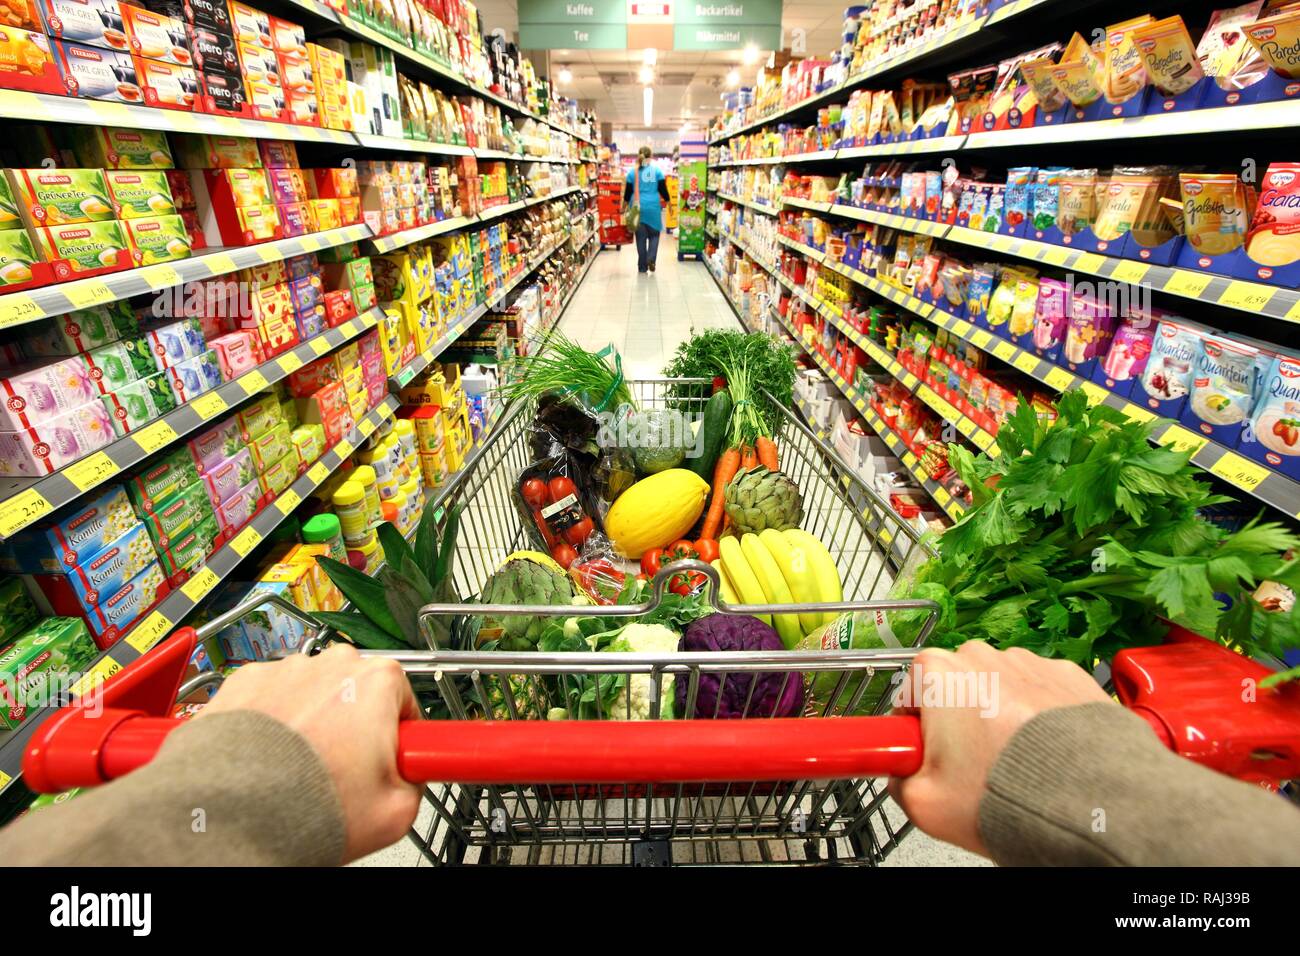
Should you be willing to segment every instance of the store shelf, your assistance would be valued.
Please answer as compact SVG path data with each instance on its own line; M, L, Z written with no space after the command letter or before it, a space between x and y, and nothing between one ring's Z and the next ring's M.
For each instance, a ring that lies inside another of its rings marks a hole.
M86 307L159 291L187 282L226 274L245 268L360 240L372 235L365 224L354 224L336 229L253 245L206 251L186 259L0 295L0 328L15 326Z
M775 216L779 214L779 207L747 200L741 198L730 194L719 192L718 198L756 211L766 215Z
M407 245L490 221L534 205L555 200L576 192L583 191L582 187L572 186L546 196L522 200L490 208L477 215L456 217L381 236L373 237L370 241L375 252L382 254Z
M169 634L221 583L230 577L245 557L274 531L302 502L334 473L361 443L373 433L380 423L394 415L398 406L397 400L390 396L365 415L349 435L326 452L273 501L265 507L229 541L211 555L202 567L160 601L156 607L97 658L71 690L78 694L93 687L95 681L107 678L143 655ZM44 708L30 714L18 728L5 735L0 745L0 792L20 776L22 756L31 737L42 722L55 712L54 708Z
M467 156L475 155L475 151L468 146L457 144L449 144L418 140L361 133L353 134L357 145L370 149L415 152L428 155Z
M125 473L156 452L173 445L311 361L339 347L377 324L383 311L378 307L324 332L297 347L180 406L155 421L46 477L0 480L0 537L6 538L44 518L102 484Z
M959 151L968 137L961 135L954 135L884 143L866 146L843 147L835 150L835 159L840 160L848 160L864 158L922 154Z

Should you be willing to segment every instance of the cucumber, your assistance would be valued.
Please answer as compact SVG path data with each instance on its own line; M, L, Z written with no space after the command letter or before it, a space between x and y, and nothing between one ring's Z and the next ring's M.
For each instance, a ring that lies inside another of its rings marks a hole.
M727 438L729 422L734 402L726 389L714 393L705 406L702 418L701 430L702 434L701 454L693 458L688 457L685 462L687 467L706 481L711 483L716 462L722 452Z

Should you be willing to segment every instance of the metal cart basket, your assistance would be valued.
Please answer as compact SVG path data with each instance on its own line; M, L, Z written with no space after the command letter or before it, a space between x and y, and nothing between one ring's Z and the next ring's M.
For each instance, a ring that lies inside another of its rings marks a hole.
M432 864L505 863L881 862L911 828L877 779L795 779L782 782L609 783L531 784L525 779L513 784L433 785L424 792L431 818L412 837ZM433 679L452 719L540 720L563 698L567 683L583 676L617 674L649 683L653 717L678 680L688 684L686 719L714 717L696 710L700 676L751 673L781 674L782 684L802 680L805 718L819 719L884 710L889 704L881 689L912 655L881 649L768 653L740 652L702 654L525 653L467 650L379 653L398 659L414 680ZM926 616L921 639L933 625L936 607L928 602L887 600L899 570L929 555L918 534L786 409L777 439L784 470L802 490L805 529L828 545L840 571L846 601L841 605L798 605L784 609L907 610ZM506 410L491 436L439 496L443 507L463 507L454 568L457 594L474 595L509 553L532 546L513 500L518 474L532 461L528 440L535 408L522 402ZM708 399L709 383L661 379L628 382L643 410L674 406L697 412ZM645 613L652 602L630 608L529 608L526 612L565 616ZM424 608L425 615L473 613L481 608L449 605ZM771 611L771 605L731 606L738 613ZM745 717L762 719L750 713L755 683L751 682ZM713 576L713 568L697 563L695 569Z

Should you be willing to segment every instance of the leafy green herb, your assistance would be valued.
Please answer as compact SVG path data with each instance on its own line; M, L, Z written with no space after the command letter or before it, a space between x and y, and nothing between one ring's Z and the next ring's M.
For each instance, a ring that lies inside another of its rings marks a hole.
M544 348L534 355L516 360L508 371L507 380L500 390L507 402L523 396L537 398L550 393L576 396L585 407L598 411L609 411L625 404L635 406L635 401L623 375L620 355L610 347L599 353L591 353L569 339L558 330L552 330Z
M1135 423L1105 405L1090 407L1083 391L1063 394L1054 423L1041 422L1025 400L998 433L1001 454L996 460L950 445L950 460L974 494L975 507L937 540L938 557L924 564L903 590L939 602L944 611L929 643L949 648L969 639L985 639L998 648L1020 647L1090 666L1095 658L1110 659L1120 648L1157 643L1165 631L1158 618L1167 618L1249 654L1278 656L1300 644L1297 614L1266 611L1250 595L1264 579L1300 587L1300 561L1282 556L1300 546L1300 538L1280 524L1255 521L1231 534L1203 519L1197 510L1228 499L1214 494L1188 461L1190 454L1150 445L1148 438L1159 422Z
M752 443L759 434L776 436L785 420L785 415L779 406L791 406L795 369L793 347L781 344L771 336L734 330L708 330L693 335L679 346L672 361L664 370L664 375L671 378L725 378L735 404L732 419L732 444ZM698 409L699 385L669 385L668 393L670 407Z

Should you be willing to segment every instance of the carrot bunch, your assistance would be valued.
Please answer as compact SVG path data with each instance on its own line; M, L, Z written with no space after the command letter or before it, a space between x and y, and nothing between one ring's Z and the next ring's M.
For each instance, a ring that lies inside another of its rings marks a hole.
M752 396L752 385L746 365L742 362L733 369L727 384L735 403L731 419L732 436L729 446L719 457L714 470L710 502L701 530L701 536L716 538L722 529L725 515L725 490L739 471L760 466L772 471L779 471L779 459L777 447L762 417L756 412Z

